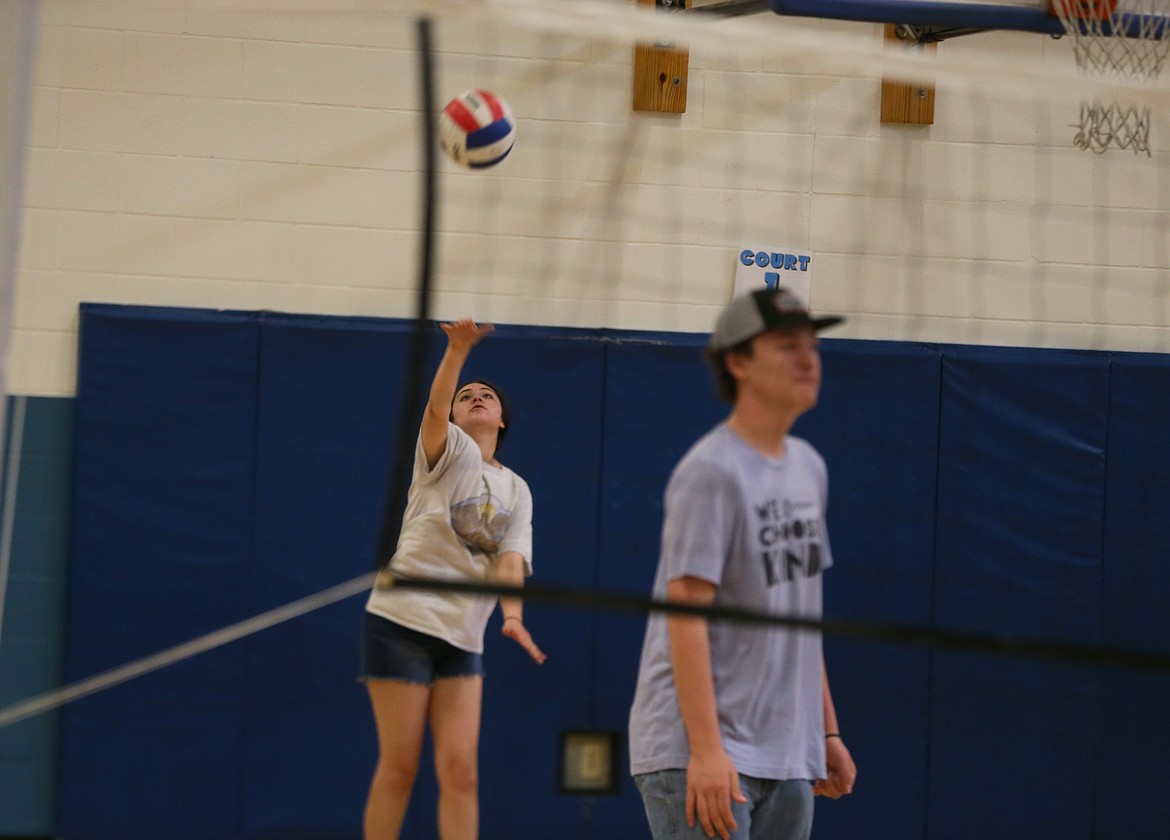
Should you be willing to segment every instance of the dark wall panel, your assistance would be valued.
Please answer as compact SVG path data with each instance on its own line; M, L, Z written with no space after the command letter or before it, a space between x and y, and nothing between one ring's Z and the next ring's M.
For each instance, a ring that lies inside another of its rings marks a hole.
M513 421L500 458L527 480L534 498L534 579L553 585L591 587L598 549L596 490L601 468L602 406L597 397L603 387L603 345L586 332L500 326L473 354L468 378L482 376L500 384L513 401ZM481 837L521 837L531 834L535 826L553 827L567 838L586 836L582 827L583 801L557 794L560 736L563 729L589 728L596 687L586 666L598 641L596 613L526 603L524 622L549 659L538 667L516 643L501 636L498 612L489 624L485 646L486 679L481 747ZM421 840L436 834L417 834Z
M221 628L250 616L251 539L258 327L252 315L129 308L86 307L82 310L76 427L73 538L67 617L66 680L79 680ZM73 839L160 836L193 839L234 835L241 795L242 706L239 693L247 666L242 646L227 646L66 706L62 719L63 757L59 809L61 835Z
M1006 351L1001 348L951 348L945 354L941 406L938 492L938 542L935 589L937 623L947 629L1092 643L1099 641L1102 617L1100 599L1108 393L1108 361L1099 354L1052 351ZM1099 697L1097 676L1092 671L940 651L934 658L931 722L929 821L931 837L957 838L1016 837L1088 838L1092 836L1095 720ZM1004 813L1014 815L1005 827Z
M799 420L794 431L814 444L826 460L830 479L829 530L835 563L825 579L826 616L925 627L931 622L939 395L942 354L937 346L822 340L824 382L818 406ZM882 827L872 837L912 840L924 837L927 784L927 752L930 675L929 652L924 649L877 645L863 638L825 638L826 663L842 730L858 766L861 782L852 796L835 802L821 799L816 815L817 837L853 839L858 824Z
M1109 437L1103 571L1103 642L1112 646L1170 654L1170 578L1166 571L1170 531L1170 435L1170 357L1137 354L1113 359L1110 369ZM1098 840L1117 840L1148 835L1152 826L1170 826L1170 798L1165 796L1160 772L1131 772L1128 768L1147 766L1170 752L1170 676L1163 674L1136 674L1117 669L1101 669L1102 700L1098 722L1098 794L1096 824Z
M265 315L261 320L258 377L258 420L254 510L254 560L249 587L255 612L280 606L368 572L373 567L391 457L402 407L401 383L412 340L410 325L366 320ZM246 762L242 837L297 840L347 835L361 811L376 755L375 734L365 690L357 681L361 599L354 598L310 613L248 639L245 748Z
M715 397L709 375L702 364L701 337L678 335L616 336L607 346L604 400L605 405L603 468L598 494L601 511L599 532L600 548L592 584L605 590L650 595L659 549L663 495L670 470L691 444L726 414L726 406ZM627 726L647 616L612 612L597 614L598 642L588 663L593 680L593 727L621 732L622 796L599 801L594 808L597 838L622 836L633 825L644 831L645 819L641 799L628 775Z

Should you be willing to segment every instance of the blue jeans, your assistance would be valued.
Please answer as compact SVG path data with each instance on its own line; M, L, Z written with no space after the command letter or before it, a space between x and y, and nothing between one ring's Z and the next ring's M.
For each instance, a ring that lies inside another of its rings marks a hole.
M781 781L756 778L740 774L739 782L748 803L731 802L732 813L737 824L731 840L808 840L811 833L814 800L811 782L804 780L789 780ZM634 781L642 797L654 840L705 840L707 836L697 818L693 829L688 827L685 814L686 796L686 770L664 770L635 776Z

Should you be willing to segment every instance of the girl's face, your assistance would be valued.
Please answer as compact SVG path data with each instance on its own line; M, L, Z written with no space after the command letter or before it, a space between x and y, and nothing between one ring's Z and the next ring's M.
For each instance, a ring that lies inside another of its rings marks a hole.
M489 387L480 383L474 382L466 385L456 393L452 407L453 422L466 432L487 427L499 429L504 427L501 404L497 394Z

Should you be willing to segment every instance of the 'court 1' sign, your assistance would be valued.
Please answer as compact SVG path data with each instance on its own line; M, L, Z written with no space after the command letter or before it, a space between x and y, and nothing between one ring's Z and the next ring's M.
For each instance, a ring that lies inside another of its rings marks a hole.
M805 300L809 300L811 288L811 271L813 258L811 251L786 248L765 248L745 246L738 252L736 266L734 290L735 295L764 286L768 288L786 287Z

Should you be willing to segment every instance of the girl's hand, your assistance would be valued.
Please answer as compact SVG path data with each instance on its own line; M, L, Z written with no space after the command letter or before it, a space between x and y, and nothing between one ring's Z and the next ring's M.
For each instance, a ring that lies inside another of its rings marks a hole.
M504 621L501 631L503 635L514 640L524 648L537 664L542 664L547 657L534 642L520 619L516 618L509 618Z
M442 330L446 333L450 347L454 350L467 352L488 334L494 330L494 326L490 323L478 324L472 319L462 319L440 325Z

